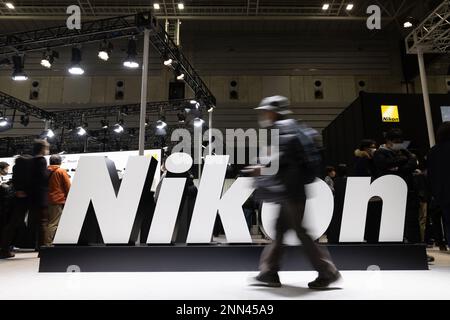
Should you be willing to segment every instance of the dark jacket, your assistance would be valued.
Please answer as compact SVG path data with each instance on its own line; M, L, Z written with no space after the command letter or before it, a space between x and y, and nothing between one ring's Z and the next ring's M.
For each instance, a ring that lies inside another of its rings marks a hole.
M354 155L355 155L354 162L354 170L353 175L357 177L370 177L374 176L375 170L373 159L367 152L359 150L355 150Z
M258 201L278 202L288 199L297 199L305 196L304 184L311 182L311 170L308 169L308 163L315 161L320 162L320 156L315 147L314 142L308 134L308 127L303 127L292 119L277 121L272 129L279 129L279 154L271 157L277 157L279 162L279 170L275 175L258 177L256 180L256 191L255 196Z
M25 192L28 197L31 190L31 180L30 176L32 169L32 157L27 155L23 155L25 156L20 156L15 159L15 163L13 167L12 182L13 187L15 192Z
M415 186L413 176L414 171L416 170L418 166L416 157L411 153L407 150L394 151L382 145L374 154L374 163L376 170L376 177L387 175L395 175L399 176L404 179L408 186L408 191L413 191Z
M450 172L449 168L450 160L450 142L446 142L435 146L431 149L428 155L427 161L428 165L428 175L429 183L431 187L431 192L441 207L450 205Z
M31 184L30 193L30 197L31 205L37 207L48 207L48 198L49 190L48 188L49 172L46 159L41 156L32 158Z

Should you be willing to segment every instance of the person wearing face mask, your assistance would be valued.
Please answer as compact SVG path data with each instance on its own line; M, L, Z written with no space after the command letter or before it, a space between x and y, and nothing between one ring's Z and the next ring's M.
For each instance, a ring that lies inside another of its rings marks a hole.
M252 284L273 287L280 287L281 285L278 274L282 256L284 235L288 230L293 229L302 243L305 252L318 274L318 278L307 285L312 289L320 289L325 288L338 281L341 277L327 250L319 246L311 237L303 224L303 218L306 200L305 185L313 182L316 177L320 175L321 168L320 164L321 160L320 154L315 142L317 135L316 131L288 117L291 112L288 108L290 103L287 98L280 96L264 98L257 109L260 127L279 130L279 153L270 155L272 159L279 162L279 170L273 175L260 175L260 168L254 168L252 175L256 176L255 181L256 188L255 195L256 200L281 204L281 208L276 223L276 235L271 245L266 246L260 259L260 274L252 280Z
M405 239L410 243L420 243L419 212L419 199L413 175L418 167L418 160L411 152L407 150L404 143L403 134L400 129L391 129L386 135L386 144L381 146L374 154L373 158L376 170L376 177L387 175L397 175L404 179L408 187L408 192L406 213L405 226Z
M353 175L359 177L370 177L374 176L374 172L375 170L373 160L373 156L377 149L376 147L376 143L374 140L366 139L361 142L358 149L354 153L355 157L354 162L354 169Z

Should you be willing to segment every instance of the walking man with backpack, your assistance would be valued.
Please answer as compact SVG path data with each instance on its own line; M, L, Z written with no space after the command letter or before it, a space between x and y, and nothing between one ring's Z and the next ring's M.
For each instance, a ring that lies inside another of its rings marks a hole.
M259 126L268 129L279 129L279 153L270 157L278 157L279 169L275 175L260 176L258 168L252 174L258 177L255 179L257 188L255 196L259 200L269 202L279 203L281 208L276 225L276 236L271 245L267 246L262 253L260 264L260 273L255 279L255 285L260 285L272 287L280 287L281 285L278 273L283 251L283 237L288 230L293 229L302 243L305 252L318 274L318 278L307 285L312 289L322 289L339 280L341 276L333 262L327 250L318 246L308 233L303 224L303 219L306 201L305 185L313 182L320 172L320 165L321 159L319 151L315 143L316 131L288 117L292 112L288 109L289 103L287 98L280 96L264 98L257 109Z

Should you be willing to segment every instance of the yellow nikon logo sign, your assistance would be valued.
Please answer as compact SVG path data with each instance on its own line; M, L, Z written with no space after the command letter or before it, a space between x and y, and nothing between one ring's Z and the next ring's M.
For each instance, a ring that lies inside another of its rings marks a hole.
M400 122L398 107L399 106L391 106L383 105L381 106L382 116L382 121L385 122Z

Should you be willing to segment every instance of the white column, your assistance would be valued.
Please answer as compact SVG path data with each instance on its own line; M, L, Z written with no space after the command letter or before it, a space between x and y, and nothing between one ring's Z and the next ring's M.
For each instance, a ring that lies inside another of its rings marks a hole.
M211 157L212 153L212 131L213 127L212 120L214 108L211 107L208 111L209 121L208 125L209 129L208 140L209 144L208 149L209 147L209 154Z
M147 94L148 74L149 52L149 29L145 29L144 34L144 46L143 57L142 76L141 99L140 119L139 132L139 155L142 156L144 155L145 141L145 122L146 114Z
M431 110L431 106L429 96L427 77L426 72L423 53L422 48L419 47L417 51L419 65L421 82L422 89L424 102L425 112L428 132L430 147L433 147L435 144L435 136L432 115Z

